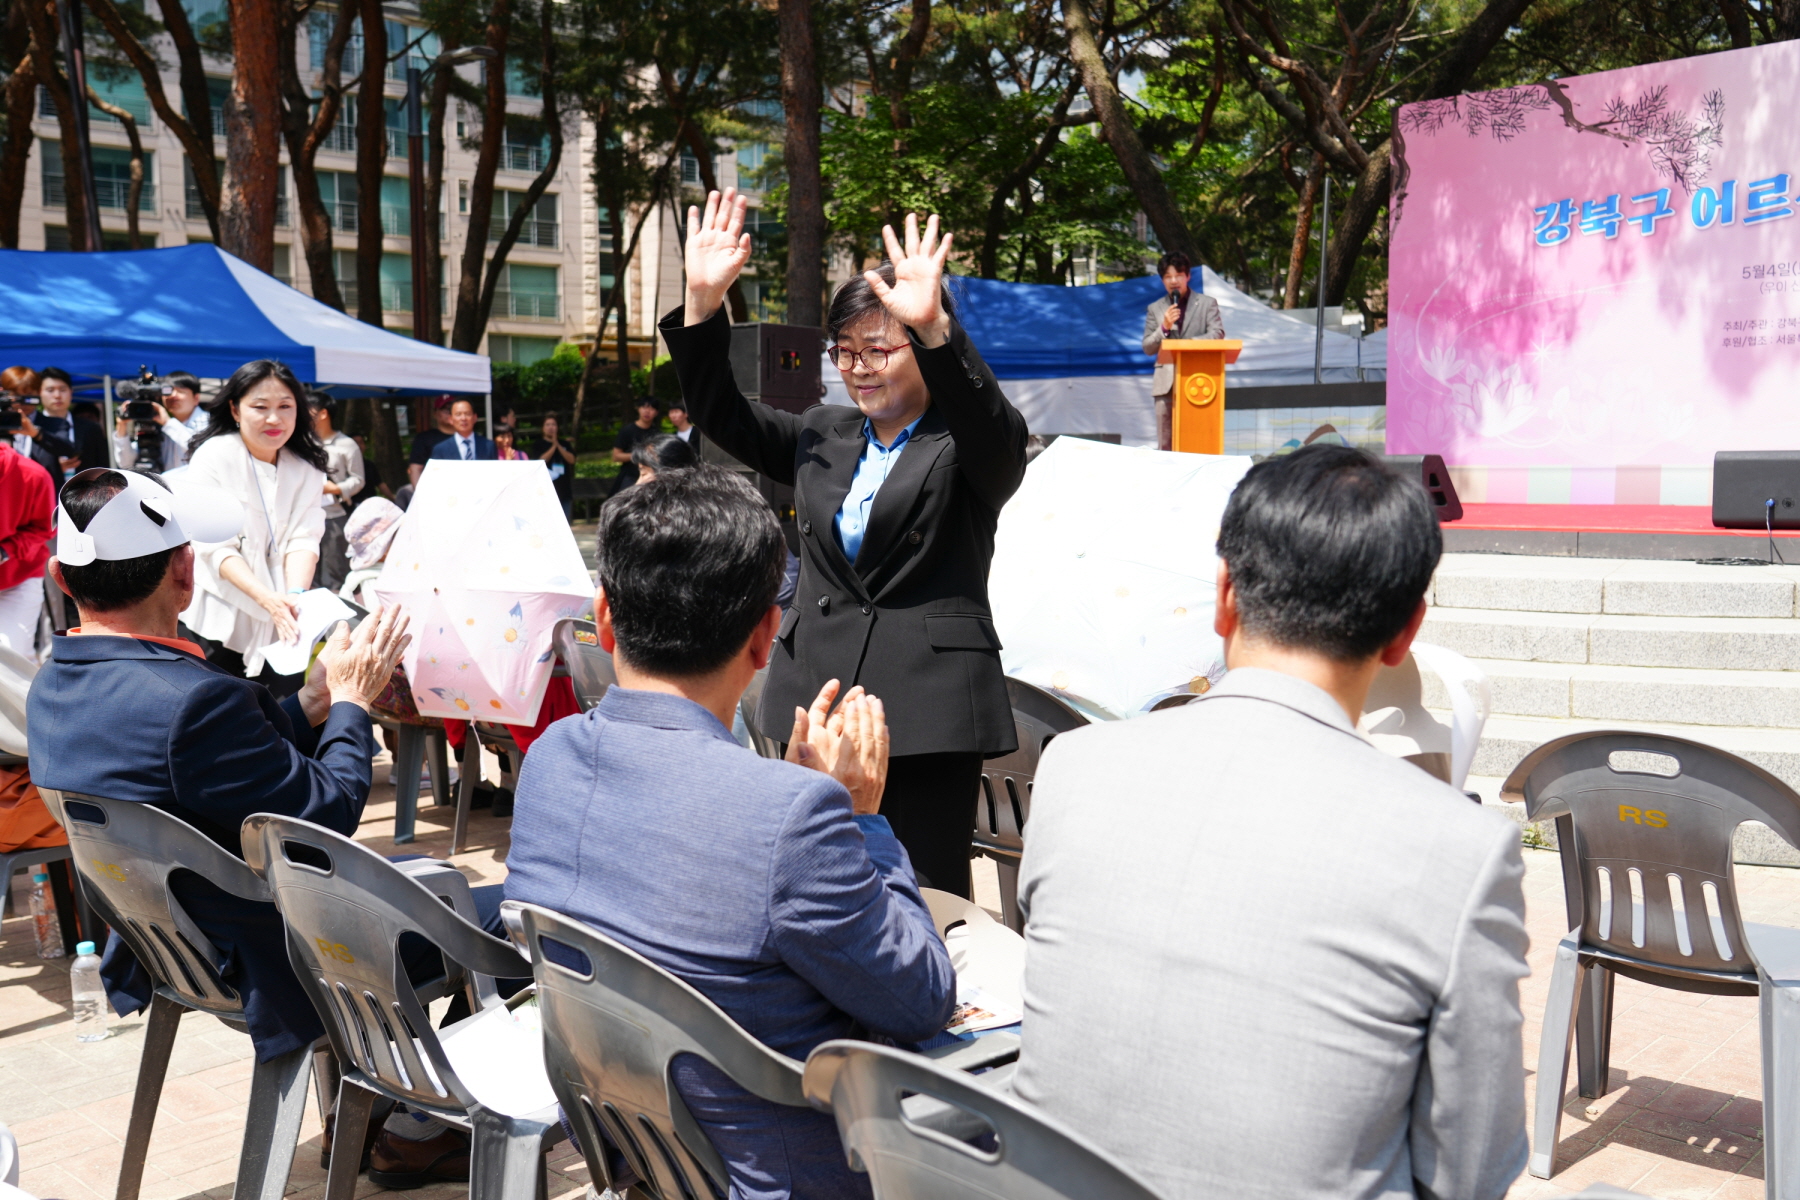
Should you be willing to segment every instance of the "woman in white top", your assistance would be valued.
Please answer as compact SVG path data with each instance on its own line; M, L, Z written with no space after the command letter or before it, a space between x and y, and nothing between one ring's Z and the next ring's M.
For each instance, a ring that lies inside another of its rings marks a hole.
M320 498L325 480L326 452L317 437L303 397L307 394L288 366L268 359L245 363L207 404L211 426L190 443L189 469L195 480L237 496L247 513L242 535L227 543L195 544L197 585L193 601L181 617L187 628L209 642L209 660L233 670L254 678L263 672L265 650L278 641L292 641L298 634L296 596L311 587L326 521ZM268 679L278 696L299 687L300 675Z

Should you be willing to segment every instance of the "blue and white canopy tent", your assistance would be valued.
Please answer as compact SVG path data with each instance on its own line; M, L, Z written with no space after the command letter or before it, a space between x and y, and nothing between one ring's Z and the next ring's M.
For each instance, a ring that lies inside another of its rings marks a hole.
M1147 276L1115 283L1081 287L1023 284L959 277L951 281L961 321L1034 433L1115 433L1126 445L1155 446L1155 418L1149 389L1154 360L1143 352L1141 341L1145 308L1163 293L1159 278ZM1192 286L1219 302L1227 337L1245 342L1239 361L1227 370L1227 389L1313 383L1315 330L1232 286L1209 268L1196 268ZM1328 328L1320 381L1332 383L1385 378L1385 333L1361 340ZM850 403L839 375L826 363L827 402Z
M490 363L485 356L453 351L376 328L316 301L208 243L171 248L86 254L0 250L0 364L56 365L75 374L101 378L131 377L145 364L161 372L182 369L203 377L226 377L246 362L266 357L286 362L302 381L345 395L485 394L490 391Z

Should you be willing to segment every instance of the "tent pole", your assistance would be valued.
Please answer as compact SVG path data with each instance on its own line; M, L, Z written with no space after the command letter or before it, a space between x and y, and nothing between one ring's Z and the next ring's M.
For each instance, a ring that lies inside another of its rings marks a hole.
M103 379L104 395L104 412L105 428L108 434L107 438L109 467L118 468L118 456L112 433L116 426L113 382L110 375L104 375Z
M494 436L494 418L491 392L484 396L485 404L485 417L487 437L492 440Z

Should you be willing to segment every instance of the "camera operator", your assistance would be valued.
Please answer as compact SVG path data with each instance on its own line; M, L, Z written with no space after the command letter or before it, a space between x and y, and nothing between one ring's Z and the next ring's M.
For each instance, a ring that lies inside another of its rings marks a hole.
M409 641L406 618L396 608L370 614L353 633L342 623L333 631L302 691L278 703L264 687L215 668L178 630L178 617L194 594L197 570L193 539L214 544L236 536L245 524L245 509L234 497L181 480L172 487L149 474L100 468L80 472L62 491L52 578L75 600L82 624L54 641L30 692L28 726L32 780L40 786L153 805L196 826L240 858L239 825L254 811L274 812L312 821L347 835L355 831L369 791L374 742L368 710ZM230 950L222 978L240 993L259 1062L308 1046L324 1032L288 961L283 921L272 904L236 899L200 877L183 872L170 882L176 896L205 935ZM115 934L109 941L101 971L115 1010L128 1014L148 1004L152 984Z
M27 367L13 365L0 372L0 437L6 438L14 451L38 464L48 475L52 484L52 493L61 484L62 470L58 455L39 441L40 430L31 419L36 410L36 398L39 388L39 376Z
M161 437L159 470L168 471L185 464L190 439L207 428L209 417L200 407L199 380L188 372L174 372L160 379L160 398L150 401L152 408L148 417L135 419L129 415L131 401L123 401L119 406L113 440L119 466L129 469L139 466L138 435L146 425L153 426Z
M334 428L340 403L337 397L315 391L309 397L314 428L326 455L326 477L321 498L326 517L325 530L321 543L316 584L335 592L344 585L349 573L348 545L345 532L349 508L364 485L362 452L357 443Z

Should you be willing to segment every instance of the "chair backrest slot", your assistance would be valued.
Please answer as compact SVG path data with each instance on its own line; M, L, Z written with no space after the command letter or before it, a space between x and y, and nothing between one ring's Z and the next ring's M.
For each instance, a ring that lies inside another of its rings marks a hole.
M1717 886L1709 880L1702 883L1702 895L1715 948L1720 958L1728 962L1733 960L1734 954L1722 915Z
M1675 873L1667 873L1666 878L1669 891L1678 950L1685 957L1691 957L1693 953L1691 936L1687 920L1686 905L1681 876Z
M360 1068L372 1074L376 1072L372 1042L367 1025L363 1018L360 1008L345 983L340 980L333 983L325 981L330 992L337 1000L345 1016L347 1027L357 1035L352 1040L352 1053L360 1052L357 1063Z
M625 1156L634 1173L647 1184L654 1186L658 1177L630 1125L610 1100L602 1100L601 1110L613 1143Z
M1646 918L1643 873L1640 868L1635 866L1628 868L1627 873L1632 903L1631 942L1634 947L1641 948L1645 945Z
M577 1145L602 1145L609 1141L616 1147L621 1145L606 1129L599 1113L595 1109L591 1099L585 1092L578 1095L576 1107L569 1113L571 1124L577 1126L585 1137L577 1136ZM607 1190L618 1192L622 1190L616 1187L616 1178L612 1168L611 1156L602 1154L599 1159L599 1170Z
M653 1122L644 1114L640 1113L636 1119L647 1140L654 1146L669 1175L674 1179L684 1200L700 1200L690 1183L687 1172Z
M1596 930L1596 937L1602 941L1610 941L1612 936L1612 923L1614 902L1612 872L1608 867L1602 865L1596 867L1597 890L1599 895L1599 913Z
M185 989L177 988L198 997L207 997L208 991L203 981L205 977L194 970L187 957L177 947L160 925L152 924L149 932L173 964L181 979L187 985Z
M281 844L284 859L292 864L316 870L324 874L330 874L334 868L330 855L322 848L292 839L284 839Z
M985 771L980 774L980 788L987 810L987 832L993 836L998 836L999 828L994 785L990 774Z
M382 1074L382 1082L397 1086L402 1091L413 1090L414 1085L406 1064L400 1041L382 1010L382 1003L372 992L365 990L362 996L375 1023L387 1045L387 1058L391 1068Z

